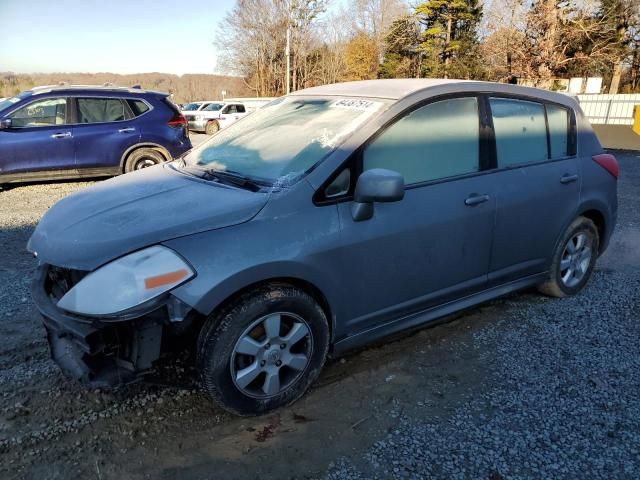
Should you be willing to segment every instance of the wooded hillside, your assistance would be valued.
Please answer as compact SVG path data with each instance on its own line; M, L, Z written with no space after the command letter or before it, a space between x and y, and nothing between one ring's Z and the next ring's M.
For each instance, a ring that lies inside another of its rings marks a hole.
M225 90L230 97L247 96L253 94L247 87L243 79L239 77L203 74L186 74L182 76L162 73L149 73L125 75L109 73L71 73L27 74L0 73L0 97L7 97L36 86L45 85L53 85L63 82L70 84L100 85L109 83L120 86L132 86L138 84L143 88L164 91L174 94L173 101L179 103L196 100L221 98L221 91Z

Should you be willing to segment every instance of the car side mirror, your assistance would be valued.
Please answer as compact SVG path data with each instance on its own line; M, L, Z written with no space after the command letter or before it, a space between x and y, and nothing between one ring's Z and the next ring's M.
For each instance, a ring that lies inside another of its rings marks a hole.
M4 119L0 120L0 129L10 129L12 126L12 120L9 118Z
M383 169L371 169L362 173L357 180L352 207L352 216L355 221L361 221L370 219L373 215L373 202L395 202L403 199L405 191L404 179L402 175L394 171Z

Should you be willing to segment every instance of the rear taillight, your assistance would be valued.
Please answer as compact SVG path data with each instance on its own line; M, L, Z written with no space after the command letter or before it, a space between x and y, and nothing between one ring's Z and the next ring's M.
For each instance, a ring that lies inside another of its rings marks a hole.
M618 163L616 159L613 155L609 154L600 154L592 157L592 159L602 167L614 177L617 179L619 174L619 168Z
M167 123L168 126L175 128L185 127L187 125L187 121L185 117L181 114L177 114L172 117L171 118Z

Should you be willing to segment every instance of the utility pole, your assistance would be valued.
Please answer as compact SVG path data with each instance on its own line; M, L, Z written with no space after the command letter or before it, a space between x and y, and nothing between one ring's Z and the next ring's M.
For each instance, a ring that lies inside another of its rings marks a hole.
M290 20L289 18L287 23L286 40L286 47L285 51L286 59L286 73L285 80L286 84L285 93L288 94L290 93L290 36L291 38L290 31Z

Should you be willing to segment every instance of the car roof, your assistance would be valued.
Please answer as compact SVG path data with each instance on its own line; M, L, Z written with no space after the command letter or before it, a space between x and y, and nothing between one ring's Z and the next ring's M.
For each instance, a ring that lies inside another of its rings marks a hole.
M363 97L371 97L393 99L399 99L417 91L431 87L448 83L458 83L458 80L435 79L382 79L380 80L366 80L337 83L304 89L296 91L291 95L333 95Z
M298 96L340 96L378 98L398 100L418 92L441 87L449 93L464 92L491 92L527 96L564 104L566 105L575 106L575 100L565 94L534 88L502 83L467 80L449 79L377 79L338 83L299 90L289 95Z
M168 93L164 92L131 87L124 87L112 85L48 85L35 87L29 90L32 95L36 95L48 93L69 93L90 92L101 93L106 92L129 93L141 95L142 94L155 94L168 96Z

